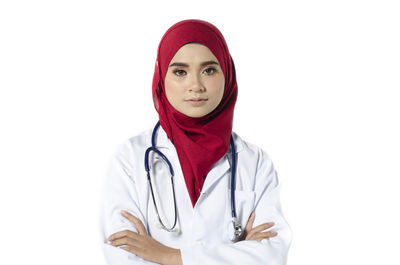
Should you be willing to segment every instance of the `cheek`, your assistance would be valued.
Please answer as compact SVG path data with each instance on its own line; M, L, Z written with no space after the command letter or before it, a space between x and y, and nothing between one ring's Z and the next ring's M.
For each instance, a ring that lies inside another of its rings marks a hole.
M182 104L184 99L185 91L185 87L184 82L177 80L171 79L173 80L165 80L165 87L166 97L171 106L177 110L182 112L183 111L182 107L183 108Z
M225 82L223 77L221 78L217 78L210 80L209 86L209 90L213 95L213 96L218 102L218 104L220 100L221 102L222 96L223 98Z
M173 80L165 78L165 91L167 98L170 102L174 100L179 93L180 88L177 82Z

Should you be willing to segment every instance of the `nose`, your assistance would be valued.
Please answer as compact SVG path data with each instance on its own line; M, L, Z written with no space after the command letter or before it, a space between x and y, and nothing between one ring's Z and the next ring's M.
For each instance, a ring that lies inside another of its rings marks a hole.
M205 88L201 80L201 77L198 75L193 75L190 81L189 90L191 92L204 92L205 90Z

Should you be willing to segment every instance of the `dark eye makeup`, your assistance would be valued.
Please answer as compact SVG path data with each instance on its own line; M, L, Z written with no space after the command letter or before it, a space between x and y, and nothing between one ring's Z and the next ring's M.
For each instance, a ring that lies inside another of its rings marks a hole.
M186 71L181 69L177 69L173 70L173 73L178 76L182 76L186 74Z
M208 75L211 75L217 72L217 69L213 67L208 67L202 72L204 72Z
M218 70L214 67L208 67L206 68L201 72L207 75L212 75L216 73L217 71ZM172 72L177 76L183 76L187 74L187 72L185 70L181 69L174 69Z

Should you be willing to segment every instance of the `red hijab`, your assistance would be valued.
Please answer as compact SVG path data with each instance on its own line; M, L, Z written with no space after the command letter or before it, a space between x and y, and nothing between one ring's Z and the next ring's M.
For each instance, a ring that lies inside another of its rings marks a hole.
M194 207L199 196L206 177L212 167L228 150L232 129L234 108L238 92L237 87L234 64L223 36L215 26L202 20L185 20L177 23L167 30L159 44L152 88L153 99L155 107L159 115L160 124L175 147L177 152L190 198ZM216 109L205 116L197 118L188 117L174 109L166 97L164 81L170 61L178 50L184 45L191 42L196 42L207 46L217 59L222 69L225 79L225 85L223 97Z

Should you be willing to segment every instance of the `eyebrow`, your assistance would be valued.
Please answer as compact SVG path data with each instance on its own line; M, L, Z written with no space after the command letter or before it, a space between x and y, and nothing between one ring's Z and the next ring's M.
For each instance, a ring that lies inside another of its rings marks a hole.
M189 65L185 63L177 62L170 64L169 67L177 66L184 67L189 67ZM211 60L210 61L206 61L202 63L201 62L201 66L210 65L219 65L218 62Z

